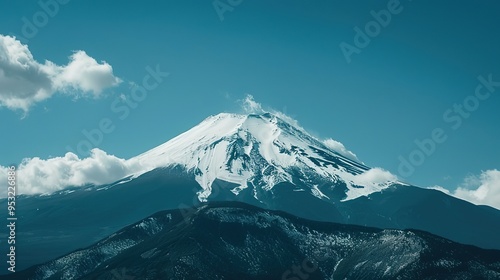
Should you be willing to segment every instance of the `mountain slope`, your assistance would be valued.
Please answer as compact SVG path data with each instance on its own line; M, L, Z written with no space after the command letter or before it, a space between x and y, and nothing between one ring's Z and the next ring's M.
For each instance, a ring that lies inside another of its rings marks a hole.
M480 249L476 247L461 245L425 232L410 230L388 230L309 221L280 212L268 211L240 203L225 202L205 204L195 209L163 211L125 228L94 245L49 262L12 275L4 279L112 279L118 274L129 279L331 279L497 279L500 275L500 251Z
M144 166L164 167L174 165L180 165L193 174L203 190L199 192L199 201L206 201L211 194L213 182L218 179L235 184L231 191L237 195L244 189L251 188L254 196L258 200L275 186L284 182L293 182L297 189L304 189L319 198L336 201L353 199L385 188L397 182L395 177L388 176L388 180L366 180L364 175L370 168L354 160L347 158L310 135L297 125L292 124L273 114L247 115L227 114L223 113L208 118L195 127L165 143L132 159ZM333 190L343 187L342 192Z
M353 224L386 228L398 228L403 229L410 228L421 229L432 233L461 243L474 245L484 248L500 249L500 241L498 237L500 233L500 211L487 206L477 206L470 203L445 194L439 191L412 187L392 187L379 192L371 194L367 197L361 197L357 199L338 204L337 208L341 215L347 218L343 222Z

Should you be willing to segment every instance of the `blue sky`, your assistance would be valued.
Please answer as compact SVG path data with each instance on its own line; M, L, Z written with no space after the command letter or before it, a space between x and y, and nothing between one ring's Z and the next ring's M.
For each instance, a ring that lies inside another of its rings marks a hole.
M41 65L47 60L57 65L67 65L71 55L80 50L100 64L110 64L113 76L123 81L117 86L110 80L96 99L92 94L71 93L63 86L56 88L50 98L35 103L26 111L0 106L0 165L17 164L24 158L62 156L86 138L81 131L99 128L101 120L106 119L114 129L95 146L120 158L130 158L164 142L193 126L212 114L241 111L238 101L250 94L263 105L282 111L299 121L301 125L317 137L337 139L369 166L383 167L406 181L422 186L438 185L451 190L470 181L481 181L481 171L500 169L499 125L500 87L490 93L484 85L481 94L491 93L484 100L474 99L476 88L481 85L478 76L500 82L500 19L500 4L496 1L436 3L432 1L324 1L219 1L214 8L214 1L70 1L42 0L41 3L57 3L57 11L50 14L36 1L12 1L0 11L0 35L17 36ZM170 73L133 108L128 105L128 113L111 108L113 103L123 105L121 97L130 98L131 84L141 85L148 74L147 67ZM440 132L439 143L433 140L435 147L410 174L400 174L401 156L407 160L419 149L414 140L429 139L437 128ZM356 27L364 30L374 18L372 11L390 10L392 6L391 17L362 47L355 45ZM357 52L346 58L340 46L343 42L357 48ZM453 105L464 103L470 110L460 114ZM37 30L26 28L31 23Z

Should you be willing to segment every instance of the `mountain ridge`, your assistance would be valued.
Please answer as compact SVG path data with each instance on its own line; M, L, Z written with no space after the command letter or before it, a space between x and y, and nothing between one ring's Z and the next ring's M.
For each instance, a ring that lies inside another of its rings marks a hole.
M281 211L272 211L237 202L209 202L192 209L178 209L161 211L123 228L89 247L77 250L62 257L9 276L4 279L111 279L120 271L131 277L139 279L292 279L297 276L301 279L415 279L497 279L500 275L500 251L480 249L474 246L461 245L429 233L417 230L383 229L306 220Z

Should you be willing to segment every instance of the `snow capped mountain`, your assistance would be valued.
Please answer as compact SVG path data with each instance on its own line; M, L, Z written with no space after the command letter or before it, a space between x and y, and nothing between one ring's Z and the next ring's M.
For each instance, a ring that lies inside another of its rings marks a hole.
M318 198L330 200L349 200L381 190L397 182L396 177L388 172L377 169L371 169L363 164L342 155L342 151L333 150L330 145L311 136L302 128L270 113L242 115L223 113L208 118L195 127L165 143L130 160L138 161L141 166L163 167L175 165L180 165L193 174L202 188L198 195L199 201L206 201L212 190L212 185L217 178L236 185L231 190L236 196L244 189L252 188L253 195L258 201L262 190L271 191L273 187L282 182L294 183L298 191L308 191ZM345 186L346 190L344 197L331 197L332 190L340 185Z
M79 248L85 247L125 226L161 210L197 207L203 202L237 201L271 210L281 211L309 220L344 223L383 228L421 229L458 242L488 248L500 249L498 221L500 217L500 211L468 203L438 191L409 186L399 182L395 176L379 168L370 168L361 163L340 143L333 140L322 141L312 136L294 122L282 114L260 113L258 114L221 114L210 117L188 131L153 149L127 160L115 158L108 160L105 153L98 153L89 161L78 161L73 165L60 165L62 158L49 162L60 170L64 167L81 171L72 175L92 174L103 175L119 170L119 178L106 183L96 183L66 188L48 195L20 195L16 200L21 206L17 214L24 218L17 221L23 235L23 242L17 246L18 253L24 257L19 269L45 262ZM7 219L7 212L1 212L0 219ZM0 249L7 251L8 244L4 242Z

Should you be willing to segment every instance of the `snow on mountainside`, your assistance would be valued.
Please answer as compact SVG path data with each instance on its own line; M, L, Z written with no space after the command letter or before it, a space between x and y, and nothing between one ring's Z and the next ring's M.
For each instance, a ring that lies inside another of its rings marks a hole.
M342 155L342 151L335 151L328 145L310 135L298 126L294 125L271 113L243 115L222 113L208 118L198 125L169 141L130 160L138 163L142 166L161 167L180 165L193 174L203 190L198 193L199 201L206 201L211 193L213 183L217 179L236 184L231 191L236 195L244 189L253 188L254 197L259 199L256 189L270 190L279 183L286 182L307 186L312 194L319 198L330 199L322 190L332 189L336 186L345 184L347 191L344 200L348 200L379 191L397 182L396 176L377 168L373 169Z

